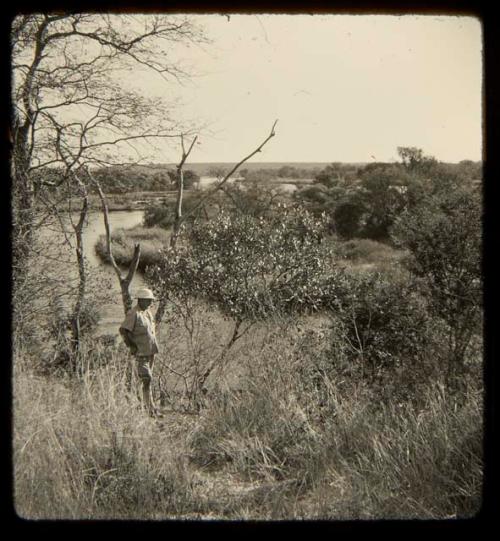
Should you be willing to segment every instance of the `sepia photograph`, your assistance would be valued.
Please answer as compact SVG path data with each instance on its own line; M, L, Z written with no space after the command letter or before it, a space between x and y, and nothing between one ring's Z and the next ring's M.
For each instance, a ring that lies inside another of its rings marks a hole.
M11 319L13 503L17 516L28 521L347 521L412 520L453 521L478 516L484 503L484 378L482 242L483 192L483 27L479 17L451 14L78 11L38 11L16 14L10 26Z

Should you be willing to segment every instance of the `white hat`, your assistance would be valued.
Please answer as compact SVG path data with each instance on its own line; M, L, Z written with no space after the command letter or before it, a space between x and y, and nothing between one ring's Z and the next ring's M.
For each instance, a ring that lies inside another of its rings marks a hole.
M150 289L144 288L143 289L139 289L136 294L136 298L139 299L148 299L155 300L155 297L153 293Z

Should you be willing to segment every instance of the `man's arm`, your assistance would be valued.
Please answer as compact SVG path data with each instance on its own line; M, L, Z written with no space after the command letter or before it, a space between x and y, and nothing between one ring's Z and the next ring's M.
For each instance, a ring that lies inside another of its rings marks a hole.
M137 350L137 346L134 340L133 341L133 336L132 332L122 327L119 330L122 337L125 343L130 350L133 355Z

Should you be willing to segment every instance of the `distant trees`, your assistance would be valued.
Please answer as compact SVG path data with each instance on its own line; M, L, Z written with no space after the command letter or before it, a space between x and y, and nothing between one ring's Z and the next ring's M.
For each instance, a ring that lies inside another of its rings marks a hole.
M437 161L434 157L426 156L422 150L414 147L397 147L401 162L388 163L374 162L358 168L349 164L333 163L327 166L315 176L313 185L304 188L294 193L294 200L303 202L307 208L319 216L323 211L329 216L333 229L343 238L363 237L381 241L389 241L391 227L399 215L409 207L413 207L429 195L440 191L453 190L461 186L470 186L482 177L481 164L465 160L457 164L447 164Z
M360 185L361 191L358 199L364 207L364 218L363 235L374 240L385 240L389 238L389 230L398 214L405 208L406 200L405 189L407 185L407 175L398 164L381 164L376 167L374 163L371 167L367 166L360 174Z
M199 183L200 179L199 175L197 175L193 170L186 169L183 174L184 189L190 189L195 185ZM170 169L167 173L171 183L173 187L173 189L177 189L178 184L179 180L179 176L177 172Z
M225 186L223 191L225 198L219 202L221 207L235 211L241 214L246 214L254 217L267 216L274 212L277 212L277 206L284 198L280 189L260 185L254 182L242 184L232 184Z
M285 165L278 168L264 168L252 169L244 168L240 170L240 176L244 178L247 181L265 182L265 181L281 179L305 179L312 178L319 172L318 168L309 169L307 168L302 168L289 165Z

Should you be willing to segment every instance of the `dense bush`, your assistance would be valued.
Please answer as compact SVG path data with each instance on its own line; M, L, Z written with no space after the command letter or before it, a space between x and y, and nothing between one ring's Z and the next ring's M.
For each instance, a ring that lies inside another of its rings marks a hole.
M314 310L321 297L321 282L324 274L333 272L332 254L326 245L322 242L326 234L326 220L318 220L302 209L281 208L280 213L266 218L242 214L222 212L214 219L203 224L196 224L188 232L189 244L175 252L168 252L151 275L155 287L164 294L171 295L186 293L212 303L229 316L237 320L266 318L270 315L286 312Z
M433 322L429 316L425 300L415 291L411 282L403 278L397 278L376 272L369 272L360 274L346 274L332 284L330 304L332 318L331 359L351 377L382 381L393 378L400 372L406 376L405 392L410 393L412 389L411 383L429 373L436 373L437 368L433 364L433 359L428 350L433 343Z
M410 271L419 278L420 290L426 297L433 314L444 322L448 327L447 336L443 337L445 342L449 344L449 372L458 375L463 371L467 351L474 334L480 333L482 309L481 280L481 203L479 194L469 189L458 188L453 191L438 192L426 198L418 205L402 214L393 228L394 240L410 252L405 264Z

